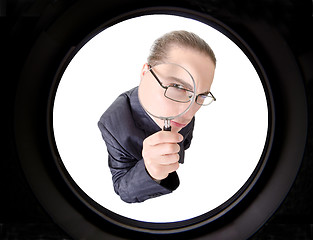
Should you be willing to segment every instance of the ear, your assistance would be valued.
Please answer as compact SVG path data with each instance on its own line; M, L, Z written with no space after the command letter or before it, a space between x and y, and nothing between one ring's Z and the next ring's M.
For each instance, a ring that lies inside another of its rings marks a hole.
M145 63L142 68L140 76L142 78L147 71L149 70L149 66L148 63Z

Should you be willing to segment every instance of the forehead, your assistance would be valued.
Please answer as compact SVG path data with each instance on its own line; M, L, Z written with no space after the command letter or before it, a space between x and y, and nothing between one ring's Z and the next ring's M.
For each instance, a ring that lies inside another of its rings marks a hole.
M174 45L169 50L167 56L167 61L178 64L187 69L193 77L196 83L198 92L202 92L209 91L212 83L215 69L215 66L211 58L206 54L194 49L187 47L178 46Z

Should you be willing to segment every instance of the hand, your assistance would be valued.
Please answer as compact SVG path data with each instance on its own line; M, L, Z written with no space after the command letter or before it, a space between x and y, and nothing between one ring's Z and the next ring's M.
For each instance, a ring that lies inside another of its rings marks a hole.
M146 168L151 177L156 180L161 180L167 178L168 174L177 170L179 166L179 156L180 146L177 144L183 140L183 136L177 132L167 131L160 131L146 138L143 142L143 147L142 154Z

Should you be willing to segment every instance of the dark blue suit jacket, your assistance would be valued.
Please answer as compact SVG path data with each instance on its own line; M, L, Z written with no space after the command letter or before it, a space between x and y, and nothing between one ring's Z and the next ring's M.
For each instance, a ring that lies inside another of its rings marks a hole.
M105 112L101 117L98 126L101 131L102 135L107 147L108 155L108 161L112 176L114 188L115 192L120 196L123 201L130 203L144 201L148 199L170 193L176 189L179 185L179 179L176 172L171 173L166 179L162 180L160 184L154 181L147 172L142 155L143 140L152 134L161 130L159 127L144 110L140 104L138 97L138 86L120 95ZM190 146L194 124L194 117L193 120L184 128L179 132L184 136L184 140L180 144L181 149L179 154L180 158L179 162L183 164L184 158L184 150Z

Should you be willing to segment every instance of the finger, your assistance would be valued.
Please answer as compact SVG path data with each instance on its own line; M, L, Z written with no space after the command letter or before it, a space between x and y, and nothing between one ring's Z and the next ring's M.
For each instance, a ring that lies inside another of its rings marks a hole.
M152 146L155 145L157 145L163 143L177 143L182 141L183 140L183 136L180 134L175 132L165 131L160 131L146 138L146 143Z
M168 165L173 164L179 161L179 157L180 158L179 154L175 153L177 154L172 154L164 155L160 156L158 163L162 165Z
M162 165L162 168L164 172L170 173L175 171L179 168L179 164L180 163L176 162L175 163L167 165Z
M171 154L175 154L179 152L180 150L180 146L176 143L163 143L165 144L160 144L152 146L150 146L149 151L149 155L154 156L159 156Z

